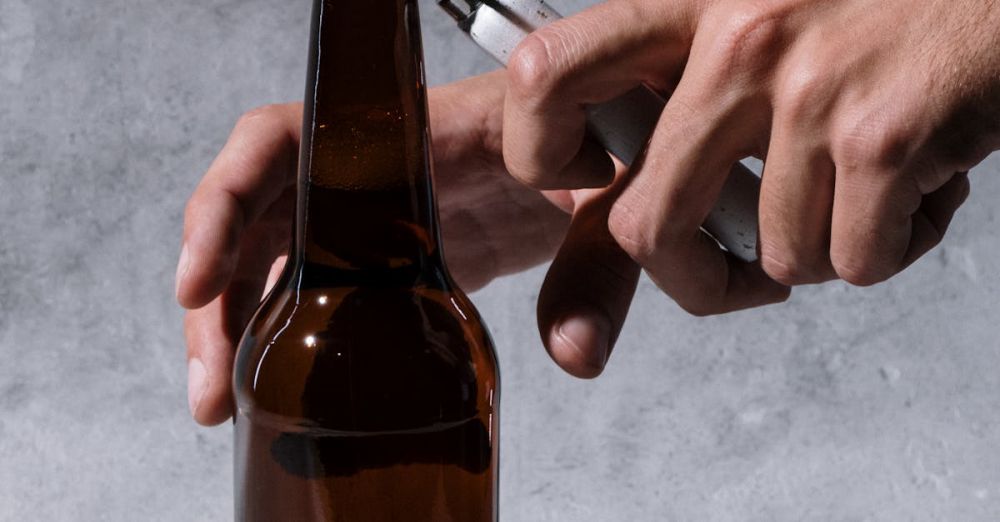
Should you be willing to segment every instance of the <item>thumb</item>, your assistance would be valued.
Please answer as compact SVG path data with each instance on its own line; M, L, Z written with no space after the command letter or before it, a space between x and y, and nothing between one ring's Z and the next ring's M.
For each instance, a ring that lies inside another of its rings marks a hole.
M608 214L619 192L617 183L607 190L574 191L577 200L573 218L567 235L548 271L539 295L537 311L538 324L543 343L553 360L569 374L582 378L594 378L602 373L625 320L636 288L641 269L620 247L608 230Z

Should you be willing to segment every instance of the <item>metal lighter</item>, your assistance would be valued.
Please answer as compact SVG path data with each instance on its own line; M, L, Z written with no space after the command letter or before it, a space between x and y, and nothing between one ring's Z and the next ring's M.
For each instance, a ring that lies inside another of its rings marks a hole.
M560 14L541 0L464 0L469 10L461 8L450 0L437 0L439 4L478 45L505 66L510 55L524 37L541 27L561 18ZM665 99L645 85L641 85L615 99L587 107L588 130L595 139L626 165L631 165L647 144L666 103ZM757 260L757 213L760 184L759 178L744 165L737 163L732 169L715 206L702 227L731 253L742 260L750 262Z

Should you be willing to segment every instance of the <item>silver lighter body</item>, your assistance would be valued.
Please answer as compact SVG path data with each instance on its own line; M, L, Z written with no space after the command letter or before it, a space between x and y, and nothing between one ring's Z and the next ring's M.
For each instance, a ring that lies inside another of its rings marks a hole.
M510 54L527 34L562 17L542 0L466 0L471 11L462 10L448 0L439 0L438 4L458 21L460 26L474 41L502 64L507 65ZM615 99L588 107L588 129L595 139L626 165L631 165L646 145L667 101L647 87L641 85ZM757 260L759 178L742 164L737 163L732 170L716 204L702 227L731 253L744 261L751 262Z

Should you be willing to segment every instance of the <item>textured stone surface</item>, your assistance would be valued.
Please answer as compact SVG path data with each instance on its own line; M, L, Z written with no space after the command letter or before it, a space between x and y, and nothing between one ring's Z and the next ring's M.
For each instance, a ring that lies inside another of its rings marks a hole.
M218 521L231 519L230 427L199 429L187 417L180 311L171 296L183 203L240 114L256 105L301 97L309 1L0 0L0 521ZM799 290L788 304L711 319L691 319L645 281L607 374L595 382L576 381L560 373L542 351L532 320L540 270L502 280L473 296L495 332L503 368L502 519L506 521L994 521L1000 512L1000 279L998 271L1000 164L996 155L973 174L973 194L943 246L890 283L863 290L836 284ZM492 68L429 2L422 2L429 75L436 84ZM555 2L568 11L587 2Z

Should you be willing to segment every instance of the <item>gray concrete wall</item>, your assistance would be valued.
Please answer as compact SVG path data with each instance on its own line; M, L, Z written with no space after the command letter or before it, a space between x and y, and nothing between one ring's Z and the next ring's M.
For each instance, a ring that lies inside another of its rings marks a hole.
M257 105L301 97L310 1L0 0L0 521L218 521L231 519L231 428L199 429L188 419L180 315L172 297L182 206L240 113ZM1000 517L1000 278L998 274L1000 159L995 156L973 174L973 193L943 245L894 281L866 290L835 284L801 290L785 305L709 319L691 319L644 281L611 365L600 380L582 383L560 373L543 352L533 325L534 299L543 273L538 270L499 281L474 296L498 343L504 379L502 447L502 520L507 521L994 521ZM492 68L429 2L422 2L429 75L438 84ZM566 12L586 2L558 0Z

